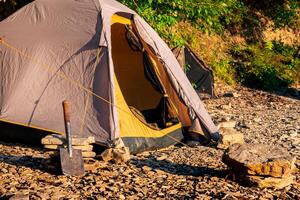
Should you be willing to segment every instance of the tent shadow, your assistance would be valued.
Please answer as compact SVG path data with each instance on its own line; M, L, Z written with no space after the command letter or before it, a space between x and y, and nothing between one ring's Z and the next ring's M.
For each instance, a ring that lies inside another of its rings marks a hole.
M45 158L41 157L27 156L22 156L8 155L1 153L0 154L0 163L5 163L7 164L16 166L18 168L20 167L24 167L29 168L33 170L37 170L41 171L45 173L48 173L52 175L60 175L61 173L60 166L58 158L54 157Z
M29 168L35 170L39 170L45 173L48 173L52 175L60 175L60 166L55 164L50 163L46 164L49 159L43 158L37 158L30 156L16 156L6 155L0 154L0 162L4 163L18 167L24 167Z
M168 173L177 175L190 176L201 177L199 176L206 177L204 176L211 177L226 178L229 172L229 170L221 170L209 167L203 166L190 166L192 165L174 163L167 160L157 160L157 159L153 157L149 157L145 159L132 159L131 164L141 168L145 166L149 167L153 170L160 170L165 172Z

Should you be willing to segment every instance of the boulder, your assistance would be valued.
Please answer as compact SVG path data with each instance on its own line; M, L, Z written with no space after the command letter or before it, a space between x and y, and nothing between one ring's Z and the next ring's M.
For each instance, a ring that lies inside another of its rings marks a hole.
M224 163L233 169L236 174L242 174L263 176L280 177L285 177L290 176L294 172L295 168L295 164L296 158L290 155L287 150L279 147L269 145L259 144L233 144L225 151L222 159Z
M225 149L229 147L230 145L238 143L239 144L243 144L244 142L244 135L241 133L232 128L227 128L221 127L220 129L219 127L220 138L218 142L217 148L218 147L220 149Z

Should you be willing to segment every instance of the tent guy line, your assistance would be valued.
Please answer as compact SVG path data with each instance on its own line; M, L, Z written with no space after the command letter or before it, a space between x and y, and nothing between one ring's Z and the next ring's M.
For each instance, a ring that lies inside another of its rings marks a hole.
M80 83L65 75L60 72L56 73L62 78L72 83L73 84L78 86L78 87L91 95L92 95L105 102L117 108L126 113L132 115L117 105L114 104L108 100L95 93L89 89L85 87ZM0 39L0 44L2 44L10 49L15 51L21 55L22 56L30 60L36 64L42 65L44 67L50 72L54 72L54 67L51 66L43 63L29 55L24 53L20 50L12 45L8 43L2 39ZM97 52L97 58L99 54Z
M93 92L89 89L85 87L80 83L67 76L63 74L59 71L57 74L62 78L68 81L74 85L76 85L81 89L91 95L105 102L106 103L111 105L117 108L125 113L130 116L133 117L130 113L119 106L114 104L108 100ZM25 58L30 60L36 64L44 66L44 68L46 68L48 72L56 72L52 66L45 64L29 55L22 52L22 51L5 41L1 38L0 43L12 50L16 52ZM97 58L99 61L99 54L100 52L98 48ZM95 64L96 66L96 63Z
M125 113L130 116L133 117L132 115L125 110L124 110L120 107L114 104L108 100L96 94L87 88L82 85L82 84L77 82L71 78L65 75L60 72L56 73L64 79L72 83L72 84L76 85L81 89L93 96L117 108ZM51 66L44 64L41 62L35 59L31 56L22 52L22 51L5 41L4 40L4 39L0 37L0 44L2 44L12 50L16 52L22 56L28 59L37 64L40 64L45 67L49 72L53 72L53 70ZM85 116L88 111L88 101L85 106L84 115L82 119L83 124L81 126L80 131L83 131L84 124L84 120ZM166 136L175 141L183 145L184 146L188 147L188 145L175 138L170 135L166 135ZM95 66L98 60L99 62L99 54L100 52L98 48L97 56L95 64Z

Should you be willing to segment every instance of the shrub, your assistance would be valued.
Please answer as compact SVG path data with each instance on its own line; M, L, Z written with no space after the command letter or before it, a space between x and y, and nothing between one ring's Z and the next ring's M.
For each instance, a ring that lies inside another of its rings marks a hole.
M266 43L263 46L258 44L254 45L249 45L246 47L235 46L231 49L231 53L234 59L233 64L236 72L237 78L239 81L249 86L259 88L270 90L273 90L281 87L285 87L291 84L299 81L299 76L300 64L300 60L296 56L297 48L286 45L276 41L272 41L271 43Z
M215 76L219 78L225 82L226 83L231 85L236 83L234 79L235 75L235 71L231 64L229 59L221 59L220 61L216 61L212 62L211 66Z

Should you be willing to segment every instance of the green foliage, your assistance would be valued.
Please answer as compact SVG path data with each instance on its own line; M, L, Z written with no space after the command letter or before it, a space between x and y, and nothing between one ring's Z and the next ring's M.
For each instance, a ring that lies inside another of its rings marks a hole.
M189 64L185 64L183 67L184 72L186 73L191 70L191 66Z
M231 85L235 83L234 76L235 78L235 71L232 66L229 59L222 59L222 60L217 62L213 62L212 65L211 65L214 72L214 75L218 77L222 80L226 82L226 83Z
M299 15L300 1L298 0L263 0L265 1L257 0L253 0L250 5L254 10L258 10L259 11L271 19L274 23L274 27L277 28L288 26L291 27L296 27L299 22Z
M249 1L245 0L164 0L119 0L121 3L125 4L135 10L154 27L157 32L173 46L176 45L183 45L187 40L179 33L172 33L170 28L179 22L188 22L201 31L208 33L215 33L222 34L224 30L228 30L232 33L239 34L237 33L244 34L249 37L251 42L261 38L264 25L260 20L261 16L256 13L258 11L270 18L274 21L274 28L288 26L296 28L299 24L299 14L300 4L299 0L253 0Z
M296 24L299 19L299 13L300 1L286 1L290 3L285 3L282 7L281 5L277 6L276 5L275 11L273 15L274 23L275 23L275 27L280 28L278 27L291 26L289 27L297 26ZM270 15L272 12L273 11L270 11Z
M127 5L138 12L146 21L152 25L159 34L173 45L181 45L185 43L185 41L183 37L173 35L170 31L170 27L181 21L189 22L195 27L204 32L211 33L211 32L222 33L224 30L225 26L236 21L237 20L236 16L243 4L241 1L237 0L176 0L168 0L164 1L160 0L156 1L150 0L120 0L120 2Z
M269 42L262 46L258 45L250 45L246 47L236 46L232 48L231 53L235 60L233 64L235 68L236 74L239 81L247 85L254 87L270 90L282 87L285 87L299 80L299 76L300 66L300 59L296 57L297 48L285 45L276 41L272 41L274 42Z

